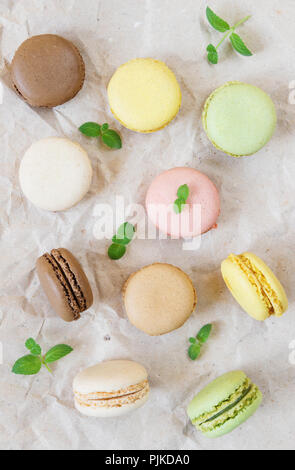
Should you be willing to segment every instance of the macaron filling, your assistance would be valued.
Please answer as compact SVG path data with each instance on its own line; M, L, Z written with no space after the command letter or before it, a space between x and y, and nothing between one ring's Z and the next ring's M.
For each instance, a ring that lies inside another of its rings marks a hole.
M52 250L51 255L45 253L44 257L51 266L63 290L68 303L72 311L74 316L74 320L78 320L80 317L80 313L86 309L86 300L73 272L71 270L69 265L66 260L62 256L58 250Z
M279 317L283 315L284 311L283 306L275 292L271 287L263 273L244 255L234 256L236 255L230 255L229 258L233 263L237 264L247 277L249 281L257 290L258 295L265 304L268 310L270 316L274 315Z
M87 301L81 288L68 262L65 258L60 251L55 249L51 253L62 272L65 277L66 273L66 278L73 292L75 298L81 311L85 311L87 308Z
M224 425L229 420L235 418L238 414L242 412L256 400L259 393L258 387L252 383L250 379L247 378L242 385L237 388L227 399L220 403L209 412L202 415L192 420L192 423L204 433L214 430L218 427Z
M229 405L224 409L219 412L210 418L208 419L203 423L200 424L205 424L212 421L216 419L220 416L229 411L241 402L244 397L251 391L252 387L251 385L247 390L245 390L241 396L233 403Z
M139 400L142 400L149 392L149 385L147 379L139 384L133 385L125 389L120 390L111 392L96 392L88 394L82 394L75 391L75 398L78 404L83 407L91 407L98 408L96 407L107 408L116 408L135 403Z
M219 414L214 417L214 419L205 422L198 425L199 429L204 433L210 431L215 430L219 427L224 425L228 421L237 418L238 415L242 413L254 403L257 399L259 394L259 390L257 386L253 385L245 392L231 405L227 407Z

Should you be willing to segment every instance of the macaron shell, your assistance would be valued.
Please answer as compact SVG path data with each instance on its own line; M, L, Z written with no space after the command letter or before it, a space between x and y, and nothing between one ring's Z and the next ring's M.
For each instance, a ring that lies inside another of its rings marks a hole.
M82 371L75 377L73 385L74 391L83 394L87 394L99 392L112 392L127 388L131 385L137 384L147 380L148 376L146 369L140 364L133 361L123 360L116 360L112 361L108 361L97 364Z
M76 299L78 300L81 312L88 309L92 306L93 302L93 295L92 290L87 277L81 265L72 253L68 249L60 248L56 250L52 250L52 254L55 258L61 267L64 272L74 294Z
M133 60L121 66L115 73L110 81L108 88L108 96L111 109L116 118L126 127L131 130L143 133L155 132L166 126L174 119L178 112L181 105L181 91L174 73L167 67L165 63L149 58L142 58Z
M248 259L253 267L264 276L270 289L270 297L276 297L280 303L282 309L282 313L278 313L278 316L281 316L288 308L288 301L286 293L282 285L271 269L257 256L255 254L247 252L248 253L243 253L243 256ZM260 277L261 282L263 282L261 279Z
M17 91L31 106L40 107L54 107L62 104L70 100L79 92L83 85L85 77L85 67L84 62L77 48L72 43L61 37L56 35L44 34L46 35L33 36L21 44L14 57L11 68L12 80Z
M148 375L146 370L142 365L132 361L124 360L116 360L99 363L80 372L75 378L73 384L73 389L75 396L75 405L78 411L85 415L95 417L115 417L124 415L142 406L148 400L149 394Z
M225 374L219 377L210 383L198 393L190 403L187 410L189 416L192 421L205 414L207 414L215 410L218 405L226 400L236 392L241 387L246 383L247 377L244 372L237 370Z
M218 190L210 179L202 173L192 168L182 167L177 167L169 170L159 175L152 183L147 193L146 200L146 206L149 217L152 222L161 232L169 235L173 238L191 238L207 232L215 226L220 213L220 200ZM190 194L186 204L188 205L181 214L176 214L174 210L174 203L177 198L177 192L180 186L185 184L189 186Z
M145 267L131 276L126 283L123 292L125 307L129 320L135 327L151 336L158 336L166 334L181 327L186 322L193 312L197 303L197 295L191 280L187 274L177 267L167 264L156 263Z
M80 309L78 304L68 283L64 277L57 264L49 255L44 255L37 260L37 272L42 287L51 305L54 310L64 321L69 322L76 320L80 318Z
M205 130L209 138L215 147L228 154L237 157L251 155L260 150L271 138L276 128L277 118L275 107L273 102L269 96L262 90L258 87L240 82L229 82L224 85L213 92L206 102L203 114L203 122Z
M228 288L235 299L246 312L253 318L259 321L263 321L270 317L270 311L264 297L259 296L256 284L251 282L243 270L239 266L228 259L222 262L221 269L223 278Z
M212 430L202 434L207 437L210 438L216 438L221 437L229 433L241 425L246 421L256 412L260 405L262 401L263 397L260 391L258 391L257 398L248 406L239 412L235 418L228 419L223 425L219 426Z
M49 211L63 211L69 209L82 200L89 190L91 184L93 172L90 160L85 150L78 144L67 139L63 138L52 137L40 140L32 144L25 154L21 162L19 172L20 184L23 192L28 199L38 208Z

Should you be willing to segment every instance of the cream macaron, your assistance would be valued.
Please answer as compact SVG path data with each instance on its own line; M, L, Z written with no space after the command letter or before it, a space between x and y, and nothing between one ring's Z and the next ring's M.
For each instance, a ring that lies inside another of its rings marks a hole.
M104 418L122 416L144 405L148 399L149 395L149 390L148 375L146 369L141 365L135 362L127 360L114 360L100 363L84 370L77 375L74 380L73 386L75 401L75 406L78 411L87 416Z
M30 202L41 209L49 211L64 211L74 206L81 201L89 190L91 185L93 172L90 160L85 150L77 143L65 138L54 137L42 139L32 144L25 154L21 162L19 173L20 184L23 192Z
M131 61L119 67L111 79L108 88L108 95L110 107L115 117L122 125L131 130L142 133L149 133L157 131L165 127L176 117L181 105L181 90L177 80L174 74L166 64L160 61L149 58L140 58Z
M195 309L197 302L197 294L192 282L188 275L178 268L168 264L157 263L143 268L129 277L123 289L123 294L126 312L131 323L140 330L151 336L158 336L163 335L179 328L187 321Z

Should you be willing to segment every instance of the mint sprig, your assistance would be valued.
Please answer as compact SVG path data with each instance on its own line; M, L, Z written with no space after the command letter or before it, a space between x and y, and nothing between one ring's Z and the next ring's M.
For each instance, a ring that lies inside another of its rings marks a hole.
M237 28L248 20L250 16L245 17L237 23L232 27L224 20L217 15L207 6L206 15L209 22L214 29L220 32L227 32L217 46L212 45L214 44L209 44L207 48L208 57L208 61L212 64L217 64L219 60L218 51L219 48L228 37L230 37L230 40L233 47L238 53L244 56L252 56L253 54L248 48L245 44L241 37L237 34L235 32Z
M101 138L105 145L112 149L122 149L122 141L120 135L115 131L109 128L109 124L106 123L102 125L94 122L87 122L80 126L79 131L84 135L88 137L97 138Z
M177 194L177 198L178 197L174 203L174 210L176 214L180 214L185 206L190 193L189 187L186 183L178 188Z
M110 259L114 260L118 260L122 258L125 254L127 250L126 246L130 244L134 237L136 230L134 226L128 222L126 222L120 226L117 232L114 236L112 240L112 244L108 250L108 255Z
M195 361L199 356L200 355L202 346L206 343L209 338L210 335L212 330L212 324L207 324L200 330L196 337L197 338L192 337L188 340L191 344L188 350L188 354L191 360Z
M230 30L230 26L226 21L217 16L208 6L206 10L206 15L209 22L213 28L220 32L224 32Z
M64 357L74 350L69 346L64 344L60 344L52 348L43 356L41 347L33 338L29 338L25 344L26 348L29 350L31 354L23 357L16 361L12 369L12 373L19 375L35 375L39 373L43 364L50 373L52 373L51 369L49 368L48 364L55 362Z

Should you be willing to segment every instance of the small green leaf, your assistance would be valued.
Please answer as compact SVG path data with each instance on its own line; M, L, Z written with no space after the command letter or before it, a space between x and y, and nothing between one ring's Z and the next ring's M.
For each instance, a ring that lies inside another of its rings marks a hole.
M37 374L40 370L42 366L42 364L40 358L32 355L28 355L19 359L14 365L12 369L12 373L19 375L33 375Z
M240 54L244 56L252 56L253 54L247 47L243 41L240 36L235 33L232 33L230 37L230 40L234 49Z
M191 337L190 339L189 337L189 342L193 344L195 344L197 342L195 338Z
M61 344L54 347L47 352L44 358L44 359L46 363L51 363L55 362L71 353L73 350L73 348L69 346L64 344Z
M88 122L84 124L79 128L79 130L80 132L85 135L89 137L99 137L101 134L101 126L98 124L94 122Z
M28 350L30 350L31 354L35 356L40 356L42 351L40 345L36 343L36 342L33 338L30 338L26 341L25 345Z
M134 226L128 222L126 222L120 226L118 230L116 235L113 238L113 243L121 245L127 245L131 242L134 237L135 231L136 231Z
M200 330L197 336L197 338L202 344L206 343L211 333L212 327L212 325L211 324L207 324Z
M179 199L183 199L185 202L188 199L190 191L189 188L187 184L183 184L185 185L180 186L177 192L177 195Z
M201 351L201 347L200 344L196 343L191 345L188 351L188 356L189 354L190 359L194 361L195 360L199 357Z
M36 341L32 338L30 338L26 341L25 345L28 350L30 350L37 345Z
M116 131L109 129L102 134L102 139L104 143L105 144L109 147L113 149L121 149L122 147L122 141L120 136Z
M101 126L101 131L104 132L108 130L109 128L109 124L106 123Z
M177 199L174 203L174 210L176 214L180 214L185 206L186 203L185 200L181 199Z
M115 235L112 239L112 241L113 243L118 245L127 246L131 241L130 239L126 237L124 238L118 237L118 235Z
M110 259L114 260L118 260L122 258L125 255L126 251L126 247L123 245L116 244L112 244L109 248L108 251L108 255Z
M208 7L207 7L206 11L206 15L209 22L213 28L220 32L225 32L229 30L230 30L230 28L229 24L218 16Z
M211 64L216 65L218 62L218 58L219 60L217 49L211 44L207 47L208 55L208 60Z
M30 351L32 355L36 356L40 356L42 352L41 347L38 345L34 346L36 347L31 348L31 350Z

